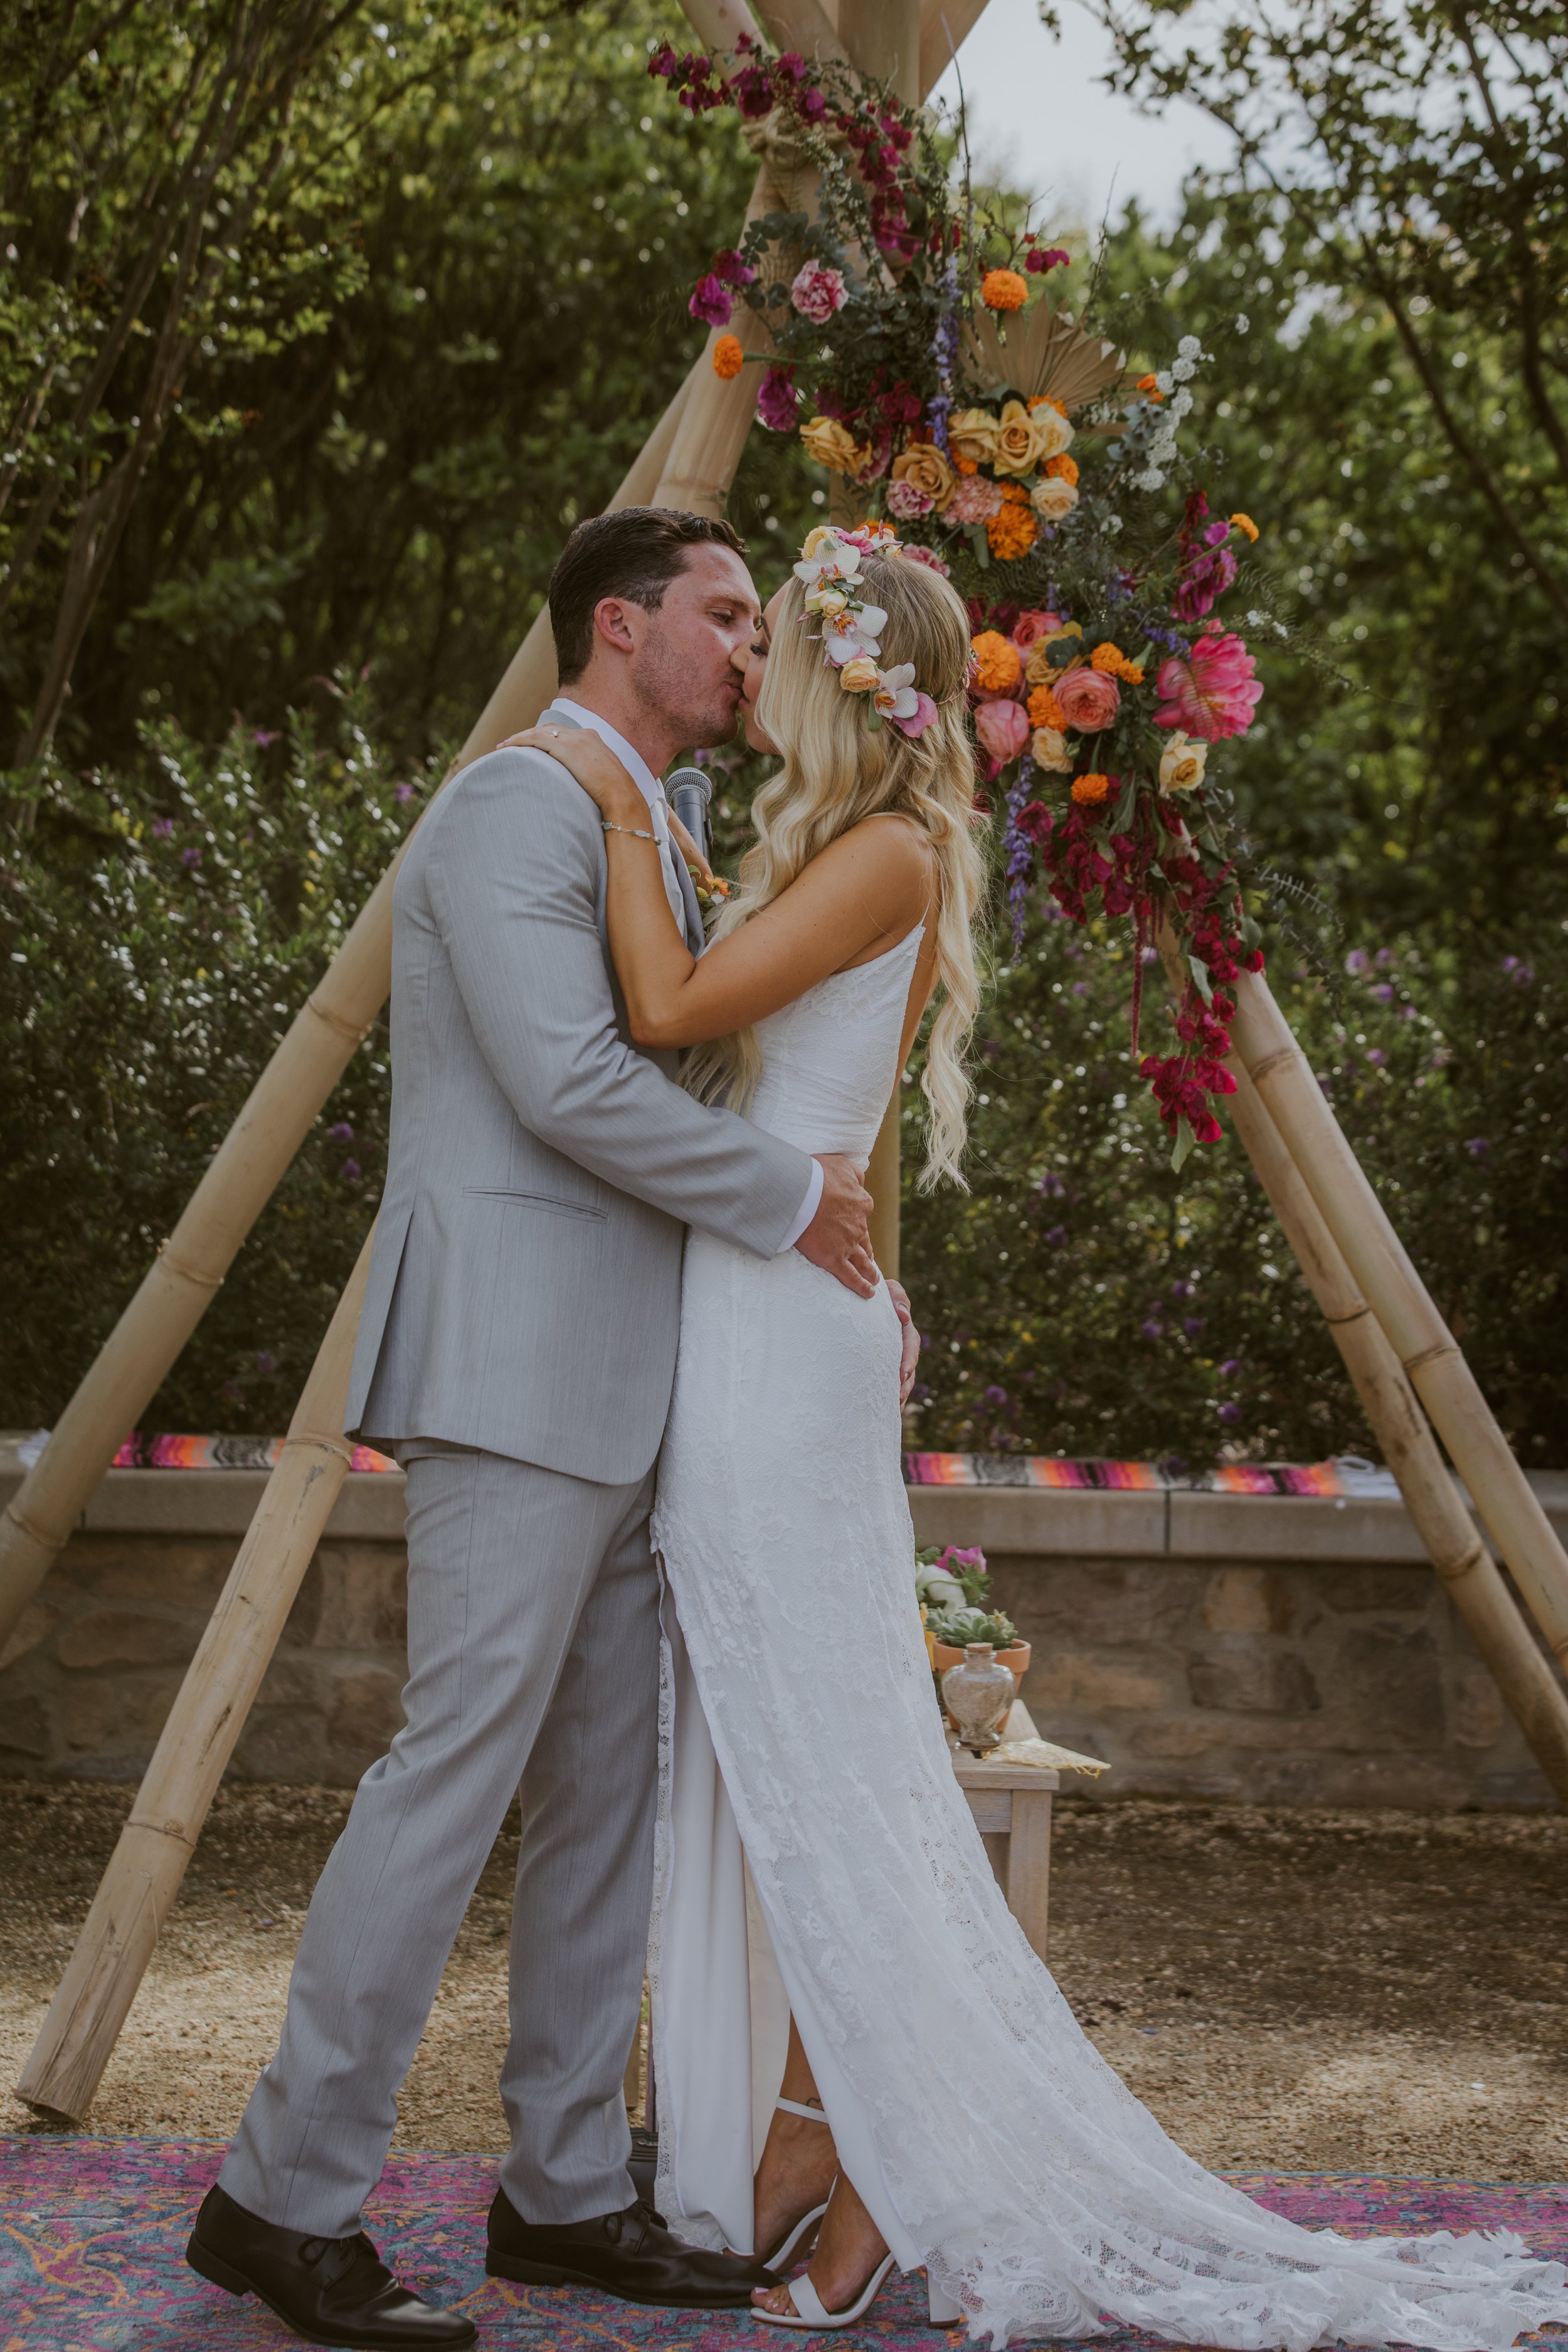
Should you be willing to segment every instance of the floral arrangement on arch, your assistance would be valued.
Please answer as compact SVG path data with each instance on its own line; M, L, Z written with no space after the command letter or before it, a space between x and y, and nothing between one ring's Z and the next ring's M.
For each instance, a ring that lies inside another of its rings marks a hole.
M728 76L710 58L656 51L648 66L694 113L732 105L764 152L801 157L821 179L820 205L753 220L740 246L717 254L689 299L693 317L721 329L743 304L766 331L754 353L732 332L718 337L712 363L722 377L759 365L758 415L769 429L797 433L806 455L843 482L837 508L894 525L908 556L941 569L969 604L973 653L972 692L980 805L998 826L1016 940L1030 889L1042 886L1068 919L1130 919L1135 934L1132 1043L1139 1050L1142 967L1156 947L1173 949L1182 982L1173 1011L1176 1050L1140 1060L1180 1167L1194 1144L1219 1139L1215 1098L1235 1089L1225 1066L1237 973L1263 968L1258 932L1244 909L1212 751L1249 729L1262 691L1251 650L1217 613L1259 531L1248 515L1214 516L1199 486L1171 503L1184 471L1179 440L1205 352L1186 336L1163 367L1134 377L1121 352L1056 296L1074 270L1071 252L1032 230L1011 233L954 184L928 116L903 107L880 85L744 42Z

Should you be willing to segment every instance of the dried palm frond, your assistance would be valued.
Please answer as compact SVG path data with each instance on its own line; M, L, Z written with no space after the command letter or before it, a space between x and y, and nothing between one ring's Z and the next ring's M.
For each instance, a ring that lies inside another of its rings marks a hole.
M1058 401L1069 411L1110 389L1122 378L1126 356L1112 343L1089 332L1067 310L1054 310L1042 299L1025 313L1014 314L1005 334L995 317L987 315L971 323L966 339L970 356L986 386L1010 390L1024 398L1046 397Z

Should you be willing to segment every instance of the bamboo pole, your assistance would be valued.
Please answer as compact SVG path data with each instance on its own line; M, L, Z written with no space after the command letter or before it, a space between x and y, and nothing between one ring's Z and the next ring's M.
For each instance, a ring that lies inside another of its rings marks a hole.
M349 1374L373 1244L368 1235L309 1376L285 1441L222 1594L189 1668L16 2092L29 2105L80 2122L86 2115L195 1847L210 1803L251 1707L353 1454L342 1430Z
M1237 986L1232 1036L1237 1052L1359 1287L1381 1326L1557 1659L1568 1664L1568 1559L1458 1347L1358 1162L1262 976L1243 973Z
M1458 1492L1405 1372L1354 1279L1304 1179L1239 1056L1226 1060L1238 1089L1229 1104L1233 1122L1352 1381L1384 1461L1396 1477L1412 1523L1548 1781L1568 1806L1568 1695L1542 1654ZM1179 994L1185 974L1167 951L1165 966Z
M41 1456L0 1519L0 1645L9 1635L119 1448L166 1376L351 1057L380 1012L390 987L392 897L401 849L355 920L333 961L271 1056L172 1234L63 1412ZM545 614L533 624L459 756L459 765L532 720L555 690L554 654ZM697 371L692 370L611 502L612 509L648 500L663 468Z

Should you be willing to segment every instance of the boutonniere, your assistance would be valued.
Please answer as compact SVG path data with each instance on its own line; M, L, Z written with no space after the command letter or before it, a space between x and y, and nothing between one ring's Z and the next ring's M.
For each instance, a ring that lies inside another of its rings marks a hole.
M723 904L731 894L731 886L725 878L709 872L688 859L687 866L700 906L706 911L711 911Z

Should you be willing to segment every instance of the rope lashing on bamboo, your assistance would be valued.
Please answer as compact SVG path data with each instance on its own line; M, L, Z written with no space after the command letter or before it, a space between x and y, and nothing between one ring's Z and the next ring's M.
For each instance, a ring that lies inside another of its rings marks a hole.
M213 1292L223 1286L226 1276L225 1273L212 1274L193 1265L186 1260L177 1255L167 1241L159 1245L156 1263L160 1269L198 1287Z

